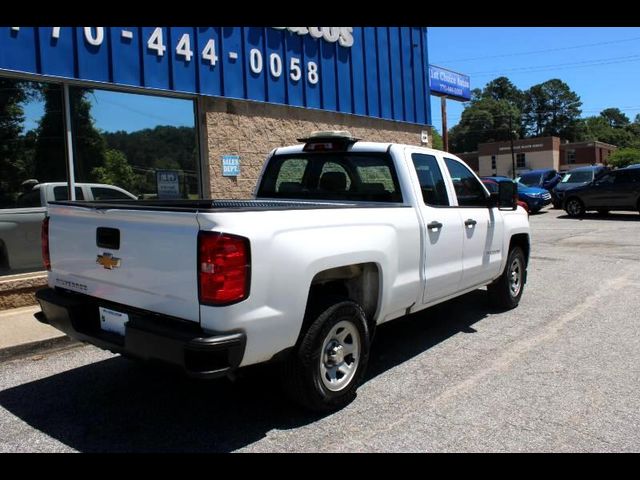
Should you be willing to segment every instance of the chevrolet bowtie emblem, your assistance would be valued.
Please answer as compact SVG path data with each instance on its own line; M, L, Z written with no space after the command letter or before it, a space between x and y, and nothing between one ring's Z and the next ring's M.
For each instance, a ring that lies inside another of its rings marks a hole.
M120 267L121 259L115 257L110 253L106 253L97 256L96 263L100 264L106 269L111 269Z

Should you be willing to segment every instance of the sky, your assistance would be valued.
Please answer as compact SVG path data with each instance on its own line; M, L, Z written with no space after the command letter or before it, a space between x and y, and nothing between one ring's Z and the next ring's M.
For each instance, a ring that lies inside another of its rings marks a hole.
M505 76L521 90L554 78L562 80L581 98L582 117L598 115L604 108L619 107L632 121L640 111L640 28L605 27L502 27L463 27L459 28L441 27L428 27L429 63L470 76L471 88L482 88L490 81L500 76ZM449 129L459 122L465 103L447 99L447 123ZM439 97L431 97L432 123L441 134L442 128L441 101Z
M561 79L582 99L582 117L596 115L605 108L618 107L632 120L640 113L640 28L605 27L427 27L429 63L469 75L472 88L482 88L490 81L504 74L519 88L525 90L536 84L555 78ZM193 126L193 105L191 101L139 95L129 95L97 90L90 99L93 103L92 114L99 128L106 131L133 131L158 125ZM449 129L459 122L464 106L462 102L447 100L447 113ZM432 124L442 133L440 97L431 97ZM36 127L35 121L42 113L42 105L27 105L27 130Z

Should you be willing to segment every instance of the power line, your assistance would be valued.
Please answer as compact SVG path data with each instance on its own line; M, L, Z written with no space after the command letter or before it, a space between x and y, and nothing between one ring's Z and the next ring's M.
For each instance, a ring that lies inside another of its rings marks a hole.
M580 48L584 48L596 46L640 40L640 37L634 37L632 38L587 44L578 45L572 46L532 51L486 56L476 57L461 59L435 61L435 63L457 63L484 59L509 57L514 56L520 56L551 52L568 50Z
M624 63L627 61L635 61L640 60L640 55L636 54L637 55L631 55L619 57L601 58L601 59L576 62L572 62L556 64L520 67L491 72L486 71L484 72L472 72L467 75L476 75L476 76L500 74L504 72L518 72L522 71L528 73L534 71L542 71L548 69L557 69L565 67L572 67L577 68L580 66L585 66L602 65L612 63Z

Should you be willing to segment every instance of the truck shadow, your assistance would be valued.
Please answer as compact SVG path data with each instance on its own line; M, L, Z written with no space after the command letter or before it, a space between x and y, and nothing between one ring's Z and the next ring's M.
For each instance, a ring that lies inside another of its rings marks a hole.
M284 399L280 390L275 369L264 367L249 369L246 377L235 383L226 380L203 382L188 379L178 372L130 361L120 356L77 368L0 392L0 406L39 431L81 452L229 452L246 446L263 438L273 429L287 430L307 425L322 419L323 415L311 414L296 407ZM489 312L484 291L478 290L461 297L379 327L374 343L366 382L425 351L459 332L474 332L472 325L486 317Z

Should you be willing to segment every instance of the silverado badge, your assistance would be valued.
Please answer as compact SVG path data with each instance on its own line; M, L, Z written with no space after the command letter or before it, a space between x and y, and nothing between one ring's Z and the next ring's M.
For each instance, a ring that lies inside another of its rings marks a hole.
M111 269L120 267L121 259L115 257L110 253L106 253L97 256L96 263L100 264L106 269Z

